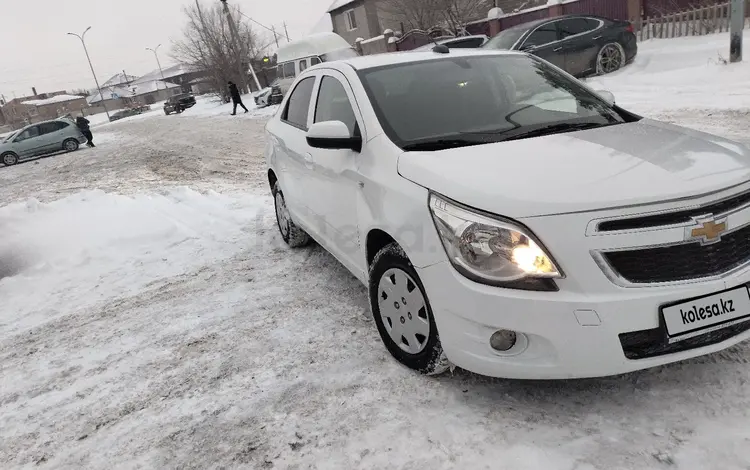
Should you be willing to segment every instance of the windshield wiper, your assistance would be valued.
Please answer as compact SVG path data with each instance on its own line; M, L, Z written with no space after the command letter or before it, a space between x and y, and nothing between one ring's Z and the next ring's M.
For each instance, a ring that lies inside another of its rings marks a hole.
M402 147L404 151L435 151L483 144L491 142L484 139L479 140L475 139L447 139L438 139L414 143L405 145Z
M555 134L589 129L609 126L618 123L612 123L604 124L596 122L584 122L582 123L559 123L532 129L522 130L518 130L518 132L511 131L498 135L497 142L514 140Z

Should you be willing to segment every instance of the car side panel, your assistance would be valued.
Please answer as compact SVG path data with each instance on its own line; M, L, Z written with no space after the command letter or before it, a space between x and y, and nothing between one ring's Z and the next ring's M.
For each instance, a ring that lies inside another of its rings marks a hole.
M566 56L566 71L575 76L579 77L596 71L596 60L599 52L604 45L612 41L612 33L604 26L584 34L564 40L564 48Z

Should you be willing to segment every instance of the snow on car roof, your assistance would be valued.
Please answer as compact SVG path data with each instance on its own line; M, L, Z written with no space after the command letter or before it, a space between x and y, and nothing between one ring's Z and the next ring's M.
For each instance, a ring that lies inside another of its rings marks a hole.
M364 56L338 61L346 63L358 70L362 70L372 68L390 65L441 59L453 57L484 56L523 55L524 53L513 51L478 49L451 49L449 53L437 53L430 50L425 52L403 51L405 52L376 54L367 56Z
M351 48L350 44L342 37L335 33L331 32L323 32L310 35L282 46L277 51L277 63L280 64L305 57L318 56L344 49Z

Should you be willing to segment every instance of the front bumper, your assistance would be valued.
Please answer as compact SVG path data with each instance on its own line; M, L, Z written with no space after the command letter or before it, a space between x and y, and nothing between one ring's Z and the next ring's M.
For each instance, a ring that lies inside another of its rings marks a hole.
M443 348L449 360L459 367L487 376L522 379L566 379L616 375L670 363L722 350L750 337L750 330L745 330L720 342L675 353L634 360L626 358L619 334L660 328L659 309L661 305L717 292L750 282L750 269L721 280L654 289L624 289L598 294L562 290L558 292L531 292L496 288L475 283L465 278L453 269L449 262L445 261L425 268L417 269L431 303ZM508 355L497 354L489 345L490 336L499 329L507 329L525 334L526 345Z

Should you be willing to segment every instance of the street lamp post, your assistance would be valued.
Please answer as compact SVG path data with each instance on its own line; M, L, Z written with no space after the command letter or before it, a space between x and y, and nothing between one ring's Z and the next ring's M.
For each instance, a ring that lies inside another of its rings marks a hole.
M90 58L85 42L85 34L91 29L91 25L80 35L73 33L66 33L69 35L79 38L82 44L95 81L104 110L107 115L108 119L111 118L105 104L105 100Z
M157 50L161 47L161 43L155 48L146 48L146 50L153 52L156 59L162 80L165 84L165 90L167 87L162 68L159 60ZM158 85L157 88L158 90Z

